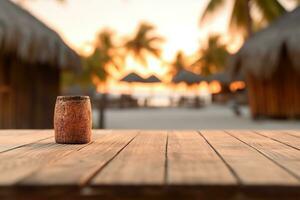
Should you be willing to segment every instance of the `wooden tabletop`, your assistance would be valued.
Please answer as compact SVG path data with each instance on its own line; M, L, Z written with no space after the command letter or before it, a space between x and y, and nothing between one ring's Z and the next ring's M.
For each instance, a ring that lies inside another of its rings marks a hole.
M42 197L51 196L61 199L92 198L103 197L115 199L130 199L134 198L151 199L155 198L188 199L242 199L254 198L271 199L300 199L300 131L251 131L211 130L189 131L169 131L109 130L101 131L96 129L93 133L93 142L83 145L64 145L54 143L53 130L6 130L0 132L0 200L4 197L9 199L22 198L38 199Z

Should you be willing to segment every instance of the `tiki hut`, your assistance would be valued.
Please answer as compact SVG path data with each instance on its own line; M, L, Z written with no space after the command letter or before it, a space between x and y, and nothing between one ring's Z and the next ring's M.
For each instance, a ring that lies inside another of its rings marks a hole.
M249 101L253 117L264 116L280 118L292 118L300 116L300 30L300 6L293 11L286 14L268 27L259 32L249 39L232 59L233 72L235 73L242 70L246 76L246 80L249 94Z
M81 64L78 55L66 45L59 35L52 30L25 10L8 0L1 0L0 3L0 110L0 128L52 128L53 118L53 113L56 96L60 94L60 74L62 69L79 69Z

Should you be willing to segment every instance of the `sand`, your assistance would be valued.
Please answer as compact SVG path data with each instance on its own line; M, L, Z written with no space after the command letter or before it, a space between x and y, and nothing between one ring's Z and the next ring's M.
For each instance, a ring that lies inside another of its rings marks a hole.
M121 109L108 109L106 112L106 128L109 129L274 129L278 130L283 129L300 129L300 120L261 120L255 121L251 119L248 108L243 106L242 111L242 117L235 116L229 106L212 105L201 109L183 108L165 108ZM94 121L97 122L97 115L95 112Z

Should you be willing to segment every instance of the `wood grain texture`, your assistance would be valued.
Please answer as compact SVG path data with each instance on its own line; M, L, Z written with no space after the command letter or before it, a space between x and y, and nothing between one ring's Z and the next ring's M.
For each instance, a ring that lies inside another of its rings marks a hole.
M13 150L11 151L4 152L0 154L0 169L1 173L0 186L4 185L8 186L9 185L17 184L21 180L30 174L53 162L66 156L73 152L75 152L80 149L87 145L67 145L55 144L53 136L52 138L39 141L35 143L29 144Z
M275 185L295 185L299 184L299 181L285 170L280 167L276 164L252 148L235 138L228 134L223 131L201 131L201 133L230 167L239 179L241 184L246 185L266 185L270 184ZM236 135L244 135L240 132L236 131Z
M52 164L46 166L27 177L20 182L19 185L83 185L89 181L96 173L120 151L137 135L137 131L110 131L105 134L100 135L89 145L79 150L75 153L63 158ZM93 133L96 135L104 131L98 131Z
M45 131L39 130L1 130L0 133L1 142L0 143L0 153L3 152L7 151L32 143L48 138L52 137L54 133L50 132L52 131L44 130Z
M41 131L26 130L22 131L13 130L11 131L0 131L0 144L7 146L8 150L0 153L0 199L133 199L273 199L298 199L300 195L299 163L300 156L298 131L212 131L134 131L100 130L94 131L93 142L83 145L69 145L55 144L53 136L53 130ZM41 133L46 134L46 139L43 134L40 140Z
M256 149L256 150L270 159L275 163L283 168L287 170L292 174L299 179L300 179L300 151L298 150L278 142L260 135L254 133L250 131L230 131L230 134L242 141L246 143L250 146Z
M273 140L274 140L292 147L297 149L300 150L300 138L290 134L286 134L285 132L281 131L261 130L263 131L256 131L254 132L258 134L272 139Z
M300 131L292 130L284 130L286 131L282 131L286 133L297 137L300 138Z
M101 185L139 185L137 184L146 185L162 185L164 182L165 160L165 154L167 138L167 131L144 131L138 134L131 143L124 149L95 177L91 182L92 186Z
M235 184L238 182L225 164L205 140L201 137L197 131L176 131L169 133L168 138L167 159L168 157L167 184L173 185L191 185L195 184L212 185L228 185Z

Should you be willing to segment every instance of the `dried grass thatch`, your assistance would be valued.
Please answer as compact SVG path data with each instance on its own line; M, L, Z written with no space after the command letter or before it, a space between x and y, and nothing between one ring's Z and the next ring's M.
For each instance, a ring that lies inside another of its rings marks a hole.
M232 78L230 75L231 74L227 71L222 71L224 72L219 72L211 75L207 77L209 82L216 81L220 82L221 83L227 85L225 84L230 84L231 82L238 81L244 81L244 77L240 73L236 76Z
M185 69L181 70L173 77L172 82L174 83L178 83L183 82L190 85L192 84L196 84L201 82L202 81L206 81L206 78L200 75L198 75L190 71L184 70Z
M131 73L130 73L123 77L120 81L125 82L134 83L132 82L144 83L145 81L146 80L139 75L133 72Z
M152 75L147 78L145 80L146 83L159 83L162 81L157 77L158 76Z
M280 60L282 57L283 51L286 51L288 57L291 61L291 65L296 71L300 72L300 12L300 6L291 12L286 14L272 24L268 27L257 33L246 42L238 52L231 60L230 64L235 72L239 71L241 69L244 71L249 72L258 78L270 78L274 73L278 69Z
M69 47L65 43L57 33L33 16L27 11L23 9L9 0L0 0L0 54L5 55L14 55L19 59L27 63L47 64L51 66L58 67L62 69L67 68L80 68L81 63L78 55Z

